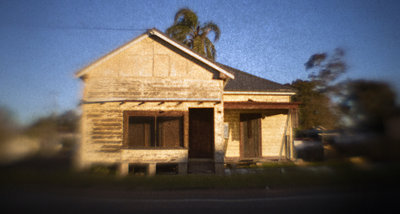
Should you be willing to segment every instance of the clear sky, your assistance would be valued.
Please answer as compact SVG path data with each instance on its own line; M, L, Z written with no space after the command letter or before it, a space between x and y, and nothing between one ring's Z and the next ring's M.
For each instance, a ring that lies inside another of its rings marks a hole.
M400 93L400 1L394 0L377 1L365 0L312 0L308 1L292 0L271 1L265 0L256 1L222 0L181 1L165 0L144 1L126 0L30 0L0 0L0 105L8 106L22 123L27 123L39 117L55 111L59 112L78 107L82 85L79 79L74 79L74 73L88 64L142 33L147 29L155 27L162 31L172 24L174 15L179 8L188 7L197 13L201 22L214 21L221 28L221 39L215 44L217 51L217 61L256 75L281 83L289 83L299 78L306 79L308 74L304 68L304 64L313 53L332 51L336 47L344 48L347 52L346 59L350 67L344 78L359 78L383 80L388 81Z

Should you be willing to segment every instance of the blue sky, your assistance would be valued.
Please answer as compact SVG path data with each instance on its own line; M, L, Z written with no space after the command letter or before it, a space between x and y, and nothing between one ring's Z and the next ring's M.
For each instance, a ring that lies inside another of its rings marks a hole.
M0 105L5 105L12 109L19 121L26 123L46 114L77 108L83 85L78 79L74 79L74 73L93 61L142 33L147 29L155 27L163 31L172 24L175 12L182 7L188 7L197 13L202 22L213 20L221 28L221 39L215 44L217 51L217 61L259 76L281 83L289 83L297 79L306 79L308 74L304 68L304 64L313 53L332 51L336 47L344 48L347 52L346 59L349 65L348 73L342 78L361 78L389 81L399 94L400 90L400 14L400 1L390 0L383 1L353 0L300 1L296 0L283 1L241 1L237 0L227 1L165 1L161 0L147 1L123 0L51 0L45 1L1 0L0 5Z

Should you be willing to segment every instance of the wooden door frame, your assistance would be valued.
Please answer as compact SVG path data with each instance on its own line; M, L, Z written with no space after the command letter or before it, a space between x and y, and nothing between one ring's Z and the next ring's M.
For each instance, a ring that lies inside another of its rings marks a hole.
M212 110L213 115L212 118L212 146L211 144L212 152L212 157L208 159L213 159L214 161L215 155L215 108L211 107L189 107L188 110L188 123L188 144L188 158L190 158L190 128L191 130L190 123L190 119L191 121L190 114L190 110L193 109L208 109Z
M240 148L240 160L250 159L261 158L262 156L262 117L260 118L258 118L258 122L259 132L260 133L258 145L259 145L258 152L259 152L259 156L257 157L244 157L244 144L243 140L244 136L243 129L243 122L239 120L239 128ZM239 116L243 114L254 114L252 113L240 113ZM253 113L256 114L260 114L258 113Z

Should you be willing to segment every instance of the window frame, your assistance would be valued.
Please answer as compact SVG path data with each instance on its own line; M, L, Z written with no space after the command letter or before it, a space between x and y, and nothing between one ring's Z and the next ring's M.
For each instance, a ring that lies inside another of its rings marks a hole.
M188 117L188 113L184 111L123 111L123 148L128 149L182 149L188 147L187 131ZM132 146L128 145L129 137L129 118L134 116L143 117L154 117L155 122L154 126L157 127L157 119L155 118L162 117L181 117L182 124L181 130L182 128L180 146L176 147L162 147L157 145L158 127L154 134L155 139L154 146Z

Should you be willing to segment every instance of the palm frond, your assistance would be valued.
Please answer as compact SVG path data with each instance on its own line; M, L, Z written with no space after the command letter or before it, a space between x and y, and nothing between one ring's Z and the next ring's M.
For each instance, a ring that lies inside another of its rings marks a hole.
M188 38L188 34L189 36L192 32L192 29L184 25L173 25L166 30L166 34L170 37L178 41L184 43Z
M209 33L212 32L214 33L214 42L218 41L221 33L219 27L215 23L211 22L207 22L200 26L197 15L193 11L188 8L181 8L175 15L174 20L174 24L166 30L166 34L170 37L180 42L200 55L201 55L215 61L216 53L215 47L211 41L208 37Z
M211 41L206 37L204 40L204 47L206 51L206 57L214 61L216 57L216 51L215 47Z
M200 55L205 56L206 56L204 45L204 41L201 37L197 36L198 37L193 38L193 46L192 50Z
M182 8L175 14L174 23L174 25L180 24L185 25L192 28L192 29L196 29L196 28L198 25L198 18L197 16L193 11L188 8Z
M205 32L207 34L212 31L212 33L213 31L215 36L214 38L214 42L219 40L220 35L221 33L219 28L215 23L211 22L209 22L205 23L201 28L201 31Z

